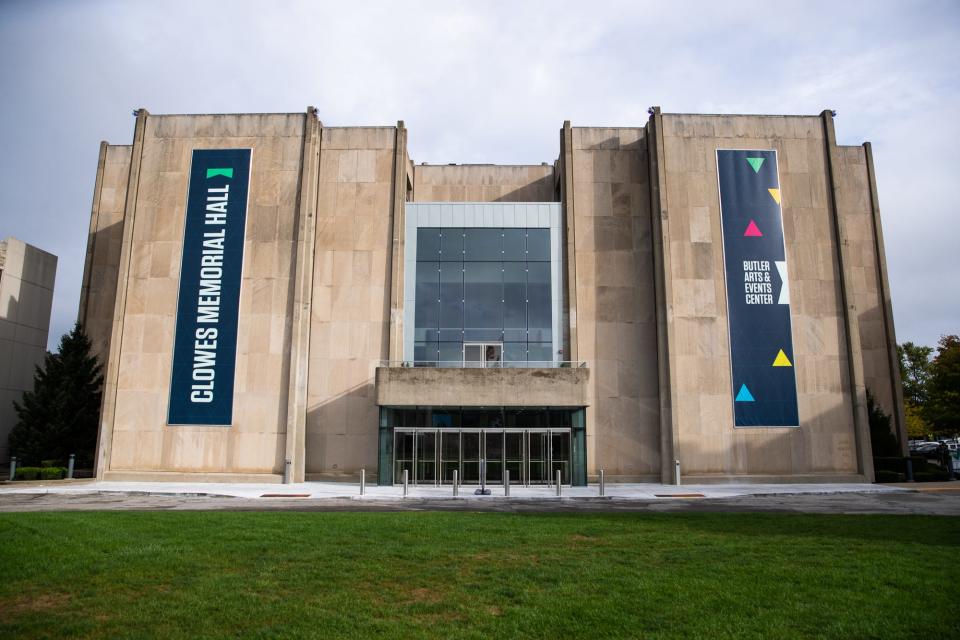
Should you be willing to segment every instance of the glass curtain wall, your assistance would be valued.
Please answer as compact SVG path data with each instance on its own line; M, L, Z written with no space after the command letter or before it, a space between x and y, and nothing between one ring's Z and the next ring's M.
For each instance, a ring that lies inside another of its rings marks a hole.
M481 344L488 350L490 344L502 343L502 366L524 366L528 363L552 362L552 322L550 230L543 228L424 228L417 229L414 357L417 366L459 366L464 360L464 345Z

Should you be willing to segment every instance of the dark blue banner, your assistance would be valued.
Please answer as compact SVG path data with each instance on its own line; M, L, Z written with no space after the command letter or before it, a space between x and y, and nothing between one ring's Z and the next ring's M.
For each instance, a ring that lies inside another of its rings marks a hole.
M717 157L730 337L734 422L736 427L768 427L799 426L790 311L790 301L776 152L772 150L717 150Z
M168 423L172 425L232 425L232 416L239 303L251 154L251 149L230 149L226 150L194 150L193 154L186 214L175 335Z

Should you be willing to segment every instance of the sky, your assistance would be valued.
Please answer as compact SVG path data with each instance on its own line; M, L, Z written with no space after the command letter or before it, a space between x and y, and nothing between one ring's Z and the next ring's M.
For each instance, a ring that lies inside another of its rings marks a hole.
M48 346L53 349L76 318L100 140L129 145L138 106L155 113L299 112L314 104L325 125L390 125L405 120L410 156L417 162L551 163L559 153L559 130L565 119L577 126L644 126L650 105L660 105L664 112L811 114L834 108L839 144L872 142L898 341L934 345L941 334L960 333L960 225L954 192L960 161L960 1L648 2L401 2L101 1L0 1L0 238L11 235L60 256Z

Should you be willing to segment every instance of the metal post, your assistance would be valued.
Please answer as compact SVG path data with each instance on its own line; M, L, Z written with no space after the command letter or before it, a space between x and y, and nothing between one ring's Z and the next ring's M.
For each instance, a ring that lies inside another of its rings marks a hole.
M510 496L510 474L509 470L504 470L504 494L505 498Z
M599 474L599 494L601 497L605 496L605 474L604 469L600 469Z
M680 462L677 458L675 461L675 485L682 485L681 479Z
M360 494L361 496L365 494L366 476L365 468L361 468L360 487Z
M403 477L403 495L405 498L408 494L409 482L409 470L404 468Z
M17 463L17 459L15 456L11 456L10 461L9 480L13 480L15 479Z
M71 479L73 478L75 463L75 454L70 454L68 463L67 478Z
M292 462L290 459L286 459L284 463L283 480L283 484L290 484L291 480L291 475L290 471L291 471Z
M561 472L558 468L555 473L556 483L556 492L557 498L561 496L562 487L561 482Z
M458 470L454 469L453 472L453 496L457 498L459 489L458 484Z

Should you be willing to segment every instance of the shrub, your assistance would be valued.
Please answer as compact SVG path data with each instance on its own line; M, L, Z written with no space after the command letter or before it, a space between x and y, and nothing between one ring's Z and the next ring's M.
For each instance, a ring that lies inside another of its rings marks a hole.
M883 483L904 482L905 478L905 474L892 471L884 470L880 470L876 472L876 483Z
M53 459L51 460L42 460L40 464L40 468L46 468L57 467L60 465L58 460Z
M38 478L40 473L40 467L17 467L15 474L15 480L34 480Z
M931 482L944 481L948 480L949 476L946 470L941 469L931 466L929 471L914 472L914 480L917 482Z
M42 467L40 470L40 478L44 480L57 480L65 477L66 470L64 467L54 466L49 467Z

